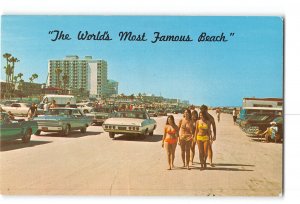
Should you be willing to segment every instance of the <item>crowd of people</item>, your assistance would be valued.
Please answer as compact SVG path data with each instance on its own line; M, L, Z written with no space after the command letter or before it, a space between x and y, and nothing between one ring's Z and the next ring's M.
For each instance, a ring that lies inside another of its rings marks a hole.
M207 167L206 160L209 159L209 165L213 167L212 159L213 157L212 144L216 139L216 125L213 117L208 112L208 108L205 104L200 107L200 114L195 110L186 109L184 112L183 117L179 122L178 127L176 124L173 115L169 115L167 119L162 140L162 147L165 148L167 153L168 169L169 170L173 169L174 167L175 152L177 144L181 147L181 156L183 164L183 168L191 169L190 165L194 163L195 150L196 144L198 148L201 168L201 171Z

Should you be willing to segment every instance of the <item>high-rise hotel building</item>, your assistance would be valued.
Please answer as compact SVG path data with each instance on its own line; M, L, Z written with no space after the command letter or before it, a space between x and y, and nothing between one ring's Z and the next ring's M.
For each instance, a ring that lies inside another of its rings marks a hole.
M69 55L71 56L66 56L66 58L62 60L49 60L48 65L48 86L55 87L59 87L71 90L88 91L90 96L102 97L103 96L108 95L107 90L107 82L108 84L107 75L107 62L104 60L94 60L91 56L87 56L83 59L79 59L79 57L75 55Z

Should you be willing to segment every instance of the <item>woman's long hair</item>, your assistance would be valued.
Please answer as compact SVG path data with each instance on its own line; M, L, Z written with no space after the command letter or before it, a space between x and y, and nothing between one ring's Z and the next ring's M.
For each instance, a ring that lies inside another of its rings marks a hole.
M191 110L190 109L186 109L184 112L187 111L187 113L189 114L189 118L188 119L191 120L192 119ZM187 119L187 118L186 119Z
M167 118L166 125L172 125L170 124L169 124L168 119L170 118L172 121L174 125L175 123L174 116L173 115L169 115Z
M199 119L198 112L196 110L193 110L191 114L191 116L192 120L194 115L197 121Z

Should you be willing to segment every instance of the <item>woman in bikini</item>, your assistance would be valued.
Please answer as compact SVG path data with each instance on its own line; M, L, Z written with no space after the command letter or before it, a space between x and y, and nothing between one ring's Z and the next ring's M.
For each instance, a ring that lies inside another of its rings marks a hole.
M187 169L190 170L189 164L190 160L190 150L193 138L193 125L191 117L191 111L188 109L186 109L184 113L184 118L180 120L179 125L179 144L181 148L181 154L183 163L183 167L186 167L187 165Z
M193 110L192 113L192 119L191 117L193 125L193 130L192 134L194 135L194 134L196 127L196 122L198 119L198 112L195 110ZM192 140L191 149L191 163L193 166L193 162L195 153L195 149L196 143L195 139Z
M209 142L211 135L211 131L210 129L211 123L209 119L206 115L202 114L202 112L200 112L199 116L199 120L196 122L195 139L196 140L199 151L199 155L201 167L201 169L205 169L206 167L206 162L208 151L209 145L210 143Z
M170 170L175 167L174 166L175 150L176 150L178 134L178 127L175 123L173 115L169 115L167 118L167 121L164 130L164 134L162 140L162 147L166 149L168 162L169 166L168 170Z

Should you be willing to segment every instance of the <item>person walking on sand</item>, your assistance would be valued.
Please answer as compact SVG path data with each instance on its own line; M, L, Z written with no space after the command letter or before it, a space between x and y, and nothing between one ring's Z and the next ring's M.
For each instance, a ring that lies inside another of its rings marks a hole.
M183 163L183 167L187 167L188 170L190 170L189 164L190 160L190 150L193 138L193 125L191 117L191 111L188 109L187 108L184 112L183 118L180 120L179 125L179 142L178 142L181 148L181 155Z
M199 116L199 120L196 123L196 128L194 136L195 140L196 140L199 152L200 163L201 165L201 170L206 168L206 162L210 140L211 134L211 127L210 129L211 123L207 114L203 114L203 112L200 112Z
M173 115L169 115L167 118L166 124L164 128L164 132L162 140L162 147L166 149L167 154L167 158L169 167L168 170L170 170L175 167L174 166L175 152L177 144L178 136L178 127L175 123L175 121Z
M235 126L236 124L237 116L237 112L236 108L234 108L232 113L234 124Z
M222 109L218 108L217 107L216 112L218 122L220 122L220 118L221 110Z
M208 107L206 105L202 105L200 108L200 110L204 116L208 119L210 124L209 128L211 129L212 126L213 131L210 137L208 145L208 156L209 164L212 168L214 166L213 163L213 154L212 145L213 143L216 139L216 126L214 118L211 114L208 113Z
M196 128L196 123L198 119L198 112L195 110L193 110L192 113L192 117L191 117L193 125L193 129L192 134L194 135ZM193 164L195 153L196 140L194 139L193 138L191 145L191 150L190 155L191 155L190 159L191 157L191 162L192 166Z

